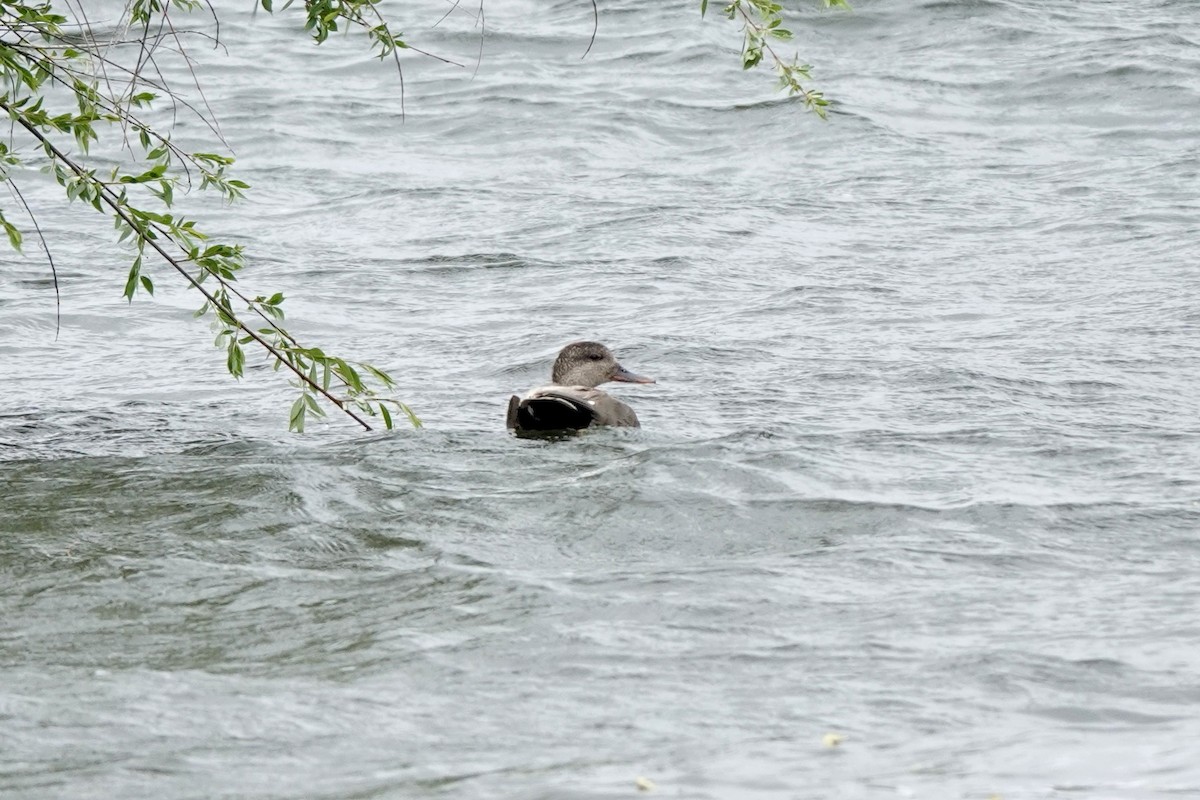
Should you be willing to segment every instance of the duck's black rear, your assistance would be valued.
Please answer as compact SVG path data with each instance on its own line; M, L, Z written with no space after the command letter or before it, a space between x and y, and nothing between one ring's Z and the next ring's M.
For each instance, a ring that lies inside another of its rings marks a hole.
M544 395L536 398L521 399L514 396L510 401L508 420L508 426L518 431L548 431L577 430L589 427L595 418L595 413L591 406L573 398L555 395Z

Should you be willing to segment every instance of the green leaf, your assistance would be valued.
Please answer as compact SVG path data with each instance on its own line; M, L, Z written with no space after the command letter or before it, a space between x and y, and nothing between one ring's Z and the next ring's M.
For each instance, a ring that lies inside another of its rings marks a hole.
M236 340L231 339L228 348L227 366L230 374L237 378L243 377L244 357L244 352Z
M317 401L315 396L306 392L303 397L310 412L317 416L323 416L326 414Z
M406 415L414 428L419 428L423 427L421 420L417 417L410 407L403 403L398 403L399 407Z
M22 247L23 237L21 231L5 219L2 223L12 247L17 251L21 251Z
M362 366L374 375L386 388L391 388L395 386L395 381L389 374L369 364L363 364Z
M139 255L132 264L124 290L123 296L131 302L138 285L142 263L142 259Z
M148 276L142 275L140 279L141 284L147 293L153 296L154 292L154 288L153 284L151 280Z
M386 406L382 403L378 406L385 424L385 428L391 431L394 427L392 418L390 413Z
M192 153L194 159L220 165L232 165L233 159L229 157L210 153L198 153Z
M304 433L304 427L306 408L305 398L308 394L304 394L293 403L290 413L289 426L289 431L293 431L300 433Z
M334 370L353 391L361 393L364 389L360 375L343 359L333 359L336 366Z
M149 170L137 176L124 175L120 177L120 182L125 184L140 183L144 183L161 178L167 169L167 164L157 164Z

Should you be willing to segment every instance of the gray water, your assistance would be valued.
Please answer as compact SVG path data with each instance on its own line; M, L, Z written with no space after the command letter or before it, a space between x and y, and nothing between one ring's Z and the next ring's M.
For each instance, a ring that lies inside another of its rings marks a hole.
M1190 0L858 2L853 13L792 12L797 46L836 105L824 123L773 92L771 77L738 69L736 29L692 5L602 1L599 37L585 60L591 7L579 3L487 5L485 40L463 10L431 29L445 4L386 8L413 43L463 62L462 68L406 56L403 118L397 76L356 38L309 44L292 14L250 16L245 2L221 11L226 53L196 46L197 72L252 195L235 207L203 206L207 228L248 246L253 291L285 291L291 328L307 340L390 368L426 428L365 434L338 418L287 434L287 383L257 364L240 384L229 380L194 297L158 271L158 298L121 301L127 257L93 213L56 210L57 188L35 174L22 178L53 248L62 289L62 331L56 340L49 270L32 245L0 269L0 354L8 375L0 401L0 796L7 798L634 798L639 777L658 786L648 796L688 798L1147 798L1200 796L1200 402L1200 278L1200 7ZM613 389L636 408L644 427L548 442L515 440L502 428L506 397L545 380L556 349L577 338L599 338L659 384ZM179 140L205 142L203 126L183 114Z

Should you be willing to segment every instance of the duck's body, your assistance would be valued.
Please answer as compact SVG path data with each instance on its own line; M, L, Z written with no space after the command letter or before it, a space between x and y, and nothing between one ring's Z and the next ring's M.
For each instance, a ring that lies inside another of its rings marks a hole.
M640 423L633 409L625 403L594 387L549 385L531 390L522 397L510 397L507 423L509 428L522 431L578 430L595 425L610 426L639 427Z
M519 433L579 430L595 426L640 427L637 415L629 405L594 387L610 380L639 383L654 383L653 379L634 374L621 367L607 346L594 342L577 342L566 347L558 354L552 374L552 384L536 388L521 397L511 396L508 407L507 426Z

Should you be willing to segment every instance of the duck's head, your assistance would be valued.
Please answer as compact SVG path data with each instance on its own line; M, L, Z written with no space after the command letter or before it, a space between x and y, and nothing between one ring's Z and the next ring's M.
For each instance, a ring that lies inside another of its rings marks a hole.
M654 379L638 375L623 368L617 361L613 353L604 345L596 342L584 341L570 344L560 351L553 367L552 382L557 385L594 387L609 381L617 381L637 383L655 383Z

